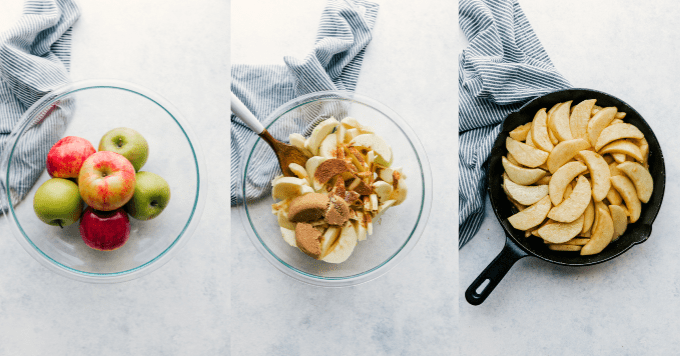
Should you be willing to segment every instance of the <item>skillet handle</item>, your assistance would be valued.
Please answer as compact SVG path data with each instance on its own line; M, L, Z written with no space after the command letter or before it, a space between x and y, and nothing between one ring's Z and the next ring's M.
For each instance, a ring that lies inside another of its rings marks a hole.
M529 255L508 239L506 239L506 243L503 249L499 254L474 281L468 288L465 293L466 300L472 305L478 305L484 302L498 284L514 264L520 259ZM488 280L488 284L483 289L480 294L476 291Z

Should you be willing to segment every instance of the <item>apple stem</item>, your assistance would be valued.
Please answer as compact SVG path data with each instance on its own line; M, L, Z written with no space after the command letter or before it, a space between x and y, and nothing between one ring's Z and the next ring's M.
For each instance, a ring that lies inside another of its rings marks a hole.
M63 229L64 228L62 224L61 220L58 220L57 222L60 228Z

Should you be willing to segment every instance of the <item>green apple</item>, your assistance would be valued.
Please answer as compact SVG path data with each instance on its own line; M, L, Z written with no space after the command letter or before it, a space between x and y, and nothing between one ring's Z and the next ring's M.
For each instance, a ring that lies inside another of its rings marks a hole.
M79 220L83 207L83 203L80 197L78 186L73 182L67 179L59 178L52 178L43 183L38 189L35 194L33 204L34 210L39 219L50 225L64 227L70 225Z
M169 185L163 178L156 174L149 172L138 172L136 175L136 182L133 197L124 207L128 214L134 218L140 220L149 220L158 216L165 208L169 203L171 194Z
M115 152L122 155L130 161L134 167L135 171L139 171L146 162L148 157L149 148L146 139L138 132L129 128L121 127L109 131L104 135L100 141L98 149L100 151L108 151Z

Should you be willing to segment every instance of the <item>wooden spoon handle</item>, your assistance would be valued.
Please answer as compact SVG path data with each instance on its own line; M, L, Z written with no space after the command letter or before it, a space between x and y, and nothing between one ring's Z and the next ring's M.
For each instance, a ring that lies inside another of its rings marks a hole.
M231 93L231 111L238 117L252 130L258 135L262 133L265 129L264 127L250 111L232 91Z

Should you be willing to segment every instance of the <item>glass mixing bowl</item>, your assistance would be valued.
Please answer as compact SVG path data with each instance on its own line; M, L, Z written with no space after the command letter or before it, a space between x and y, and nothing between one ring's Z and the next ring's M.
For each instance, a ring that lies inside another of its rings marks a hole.
M276 161L273 151L263 140L256 136L245 147L237 190L241 196L239 211L242 222L254 246L268 261L285 274L306 283L328 287L341 287L359 284L377 278L399 263L413 248L419 239L427 221L432 199L432 181L430 167L423 147L412 130L401 117L383 104L361 95L345 92L320 92L306 95L290 101L273 112L263 123L269 132L277 139L288 143L288 135L306 123L317 123L323 118L333 116L339 120L349 116L358 119L361 124L369 126L391 146L393 151L393 167L403 167L403 172L407 176L408 196L403 203L388 210L374 223L373 234L363 241L359 241L349 259L339 264L333 264L313 259L283 240L276 217L272 212L271 205L275 202L271 195L270 175L277 173L262 174L254 168L262 158ZM304 134L307 138L312 131L309 126Z
M156 173L167 181L171 190L171 199L164 211L154 219L141 222L130 217L130 237L126 244L114 251L97 251L86 246L80 236L78 222L63 228L48 225L39 220L33 209L33 196L40 185L50 178L45 169L34 172L40 176L23 200L9 199L7 216L12 232L25 250L38 261L53 271L76 280L98 283L121 282L145 275L166 263L187 241L197 226L206 199L206 188L204 160L197 143L198 139L180 113L163 98L137 85L113 80L89 80L69 84L47 94L28 109L21 119L21 123L9 139L3 151L2 172L6 196L16 196L24 183L16 172L26 171L25 156L27 152L45 157L51 146L60 138L66 136L79 136L91 142L96 149L102 136L110 130L119 127L129 127L141 133L149 143L149 158L141 170ZM36 134L42 138L35 140Z

